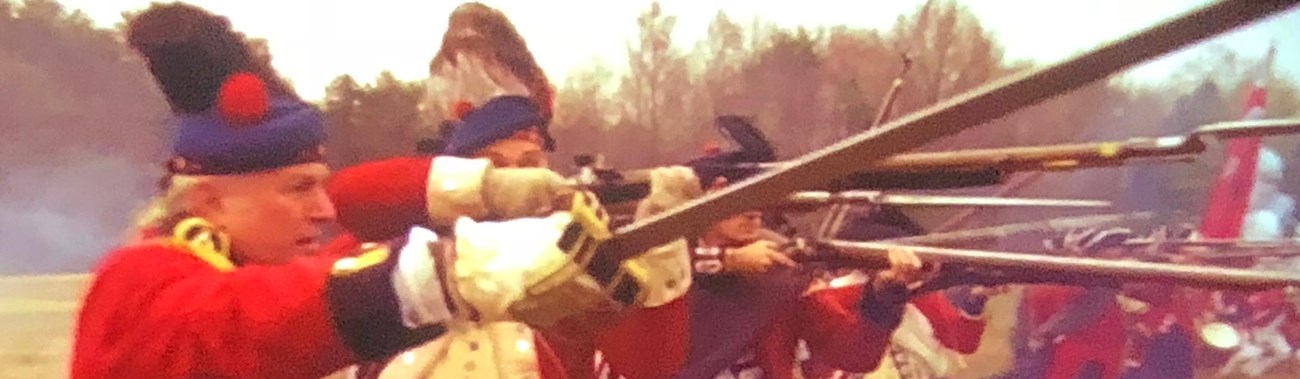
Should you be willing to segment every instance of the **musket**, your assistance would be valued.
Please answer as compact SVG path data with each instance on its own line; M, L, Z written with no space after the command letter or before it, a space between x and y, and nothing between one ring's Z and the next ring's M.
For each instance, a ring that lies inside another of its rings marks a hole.
M1022 198L967 196L954 196L890 193L879 191L852 190L839 192L819 191L803 191L792 194L779 204L768 209L795 208L838 204L861 205L919 206L932 207L1014 207L1021 206L1075 208L1107 208L1112 206L1112 202L1099 200ZM633 200L638 200L648 194L648 188L643 187L639 192L616 194L601 192L600 187L593 190L605 205L624 203Z
M1250 249L1293 249L1300 248L1300 241L1285 240L1275 241L1252 241L1233 239L1194 239L1172 240L1136 239L1124 242L1126 246L1145 246L1156 245L1174 247L1208 247L1215 248L1228 247Z
M1264 137L1300 133L1300 119L1273 119L1223 122L1201 126L1189 134L1154 138L1135 138L1125 141L1115 141L903 154L883 159L875 163L861 164L849 174L834 180L818 189L835 191L883 189L942 189L999 184L1010 172L1031 171L1062 171L1101 167L1114 167L1136 162L1143 163L1155 160L1188 160L1207 151L1207 138L1228 139L1244 137ZM649 170L605 171L603 180L584 184L594 192L621 201L639 198L648 193ZM797 163L791 162L741 163L718 167L693 167L698 171L710 170L719 171L733 170L744 171L749 174L792 167Z
M966 196L952 196L909 194L886 193L878 191L848 191L842 192L804 191L794 193L779 205L765 208L764 210L787 212L812 211L827 205L884 205L900 207L1041 207L1054 208L1108 208L1112 206L1112 202L1097 200L1017 198ZM622 225L628 222L635 211L635 202L629 201L640 198L620 195L607 195L603 197L598 193L598 197L607 208L614 224Z
M770 170L613 231L590 256L575 258L585 263L586 271L600 282L615 285L610 295L620 303L631 304L636 296L637 286L629 281L613 283L623 261L710 225L747 209L777 205L793 192L813 189L830 181L847 176L895 155L1004 116L1014 111L1085 86L1135 64L1176 50L1182 47L1285 10L1297 4L1300 0L1225 0L1203 6L1059 63L1018 73L970 91L795 159L790 165Z
M992 251L958 249L877 242L864 242L833 240L825 240L815 243L831 250L820 249L818 255L828 255L842 261L856 261L864 267L882 268L888 264L884 252L905 247L925 262L939 262L941 266L954 266L960 268L970 268L969 272L940 272L948 278L938 278L926 287L931 290L959 284L981 284L985 285L1008 284L1049 283L1089 286L1114 286L1124 283L1159 283L1193 287L1229 290L1254 290L1300 286L1300 276L1288 273L1152 262L1084 258Z
M978 208L970 207L956 212L941 223L934 227L930 228L929 232L933 233L946 232L954 230L968 221L975 215ZM1027 175L1019 175L1009 180L994 191L993 196L1003 196L1021 190L1027 185L1043 177L1044 172L1034 172Z
M1206 138L1222 140L1245 137L1265 137L1300 133L1300 119L1272 119L1222 122L1200 126L1190 134L1155 138L1135 138L1125 141L1115 141L953 151L904 154L888 158L864 168L860 175L883 172L919 172L945 170L994 169L1005 171L1060 171L1086 168L1120 166L1130 161L1147 159L1176 160L1191 158L1207 150ZM771 169L788 166L788 161L775 163L747 164L741 167Z
M906 73L910 70L912 63L911 57L904 53L902 56L903 66L897 76L892 83L890 88L880 107L879 111L870 127L871 128L877 127L887 120L893 109L895 103L903 85Z
M1075 229L1153 219L1157 214L1150 212L1140 212L1136 213L1097 215L1055 218L1031 222L1007 224L982 228L972 229L899 238L881 241L896 244L939 246L962 246L978 244L1024 233L1038 232L1057 233Z
M798 192L788 197L785 204L798 205L860 204L905 206L943 206L966 207L971 206L994 207L1034 206L1041 207L1094 208L1104 208L1112 206L1111 202L1096 200L1054 199L1011 198L967 196L951 196L889 193L878 191L864 191L857 190L840 192L812 191Z
M1151 254L1157 254L1164 257L1177 257L1188 258L1199 261L1237 260L1265 258L1284 258L1300 256L1300 241L1247 241L1231 239L1172 240L1141 239L1126 241L1124 247L1131 250L1139 249L1146 250Z

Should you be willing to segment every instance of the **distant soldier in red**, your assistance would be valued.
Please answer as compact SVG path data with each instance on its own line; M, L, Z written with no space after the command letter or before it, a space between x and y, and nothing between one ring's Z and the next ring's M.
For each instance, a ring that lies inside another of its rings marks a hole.
M1034 285L1027 288L1021 303L1021 320L1025 335L1025 345L1018 351L1010 378L1039 379L1076 379L1085 378L1108 379L1118 378L1122 370L1125 353L1126 338L1124 317L1116 298L1120 289L1099 287L1093 288L1059 285ZM1132 236L1127 229L1116 228L1103 230L1092 229L1072 232L1061 238L1045 241L1047 249L1077 256L1119 258L1122 244Z
M1133 300L1134 309L1129 309L1129 356L1126 360L1127 372L1122 376L1126 379L1193 379L1195 345L1199 339L1198 330L1200 320L1215 309L1210 290L1157 283L1131 283L1124 286L1124 297ZM1187 227L1173 236L1179 240L1195 238L1193 228ZM1183 255L1173 255L1176 263L1196 264L1191 254ZM1180 252L1203 247L1182 247Z
M915 379L948 377L962 371L963 365L960 355L974 353L981 343L985 322L983 311L989 296L1004 292L1003 288L989 288L981 286L956 286L916 298L909 304L898 329L890 336L888 352L882 359L880 367L869 373L847 373L841 370L830 370L813 355L803 365L805 378L867 378L892 378ZM836 238L847 240L866 241L900 238L924 234L926 230L896 207L884 205L872 207L869 212L848 220ZM859 272L831 280L831 287L840 287L837 282L849 281L855 277L862 277Z

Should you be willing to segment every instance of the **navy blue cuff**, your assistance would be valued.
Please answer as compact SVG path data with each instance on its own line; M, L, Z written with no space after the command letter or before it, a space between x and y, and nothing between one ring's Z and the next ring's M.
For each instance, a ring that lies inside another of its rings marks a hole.
M966 316L977 317L982 315L988 299L986 295L973 294L970 286L952 287L945 291L945 295L952 304L963 312Z
M406 327L402 320L400 302L392 283L392 273L397 261L397 254L387 254L388 245L367 245L362 248L367 252L360 256L382 257L382 261L362 263L359 267L338 263L326 284L325 295L336 330L353 353L364 361L381 359L416 346L441 335L447 330L440 324L413 329Z
M909 300L910 292L904 283L890 282L884 284L874 280L869 286L865 288L859 304L859 311L865 319L877 326L888 329L895 329L901 322L904 308Z

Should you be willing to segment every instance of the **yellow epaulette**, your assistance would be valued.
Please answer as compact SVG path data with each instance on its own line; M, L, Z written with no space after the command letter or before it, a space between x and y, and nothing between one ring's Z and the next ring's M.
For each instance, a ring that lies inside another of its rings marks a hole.
M236 268L230 257L230 242L229 237L205 220L197 217L193 217L182 220L171 229L172 234L161 242L182 249L208 264L220 272L231 272Z

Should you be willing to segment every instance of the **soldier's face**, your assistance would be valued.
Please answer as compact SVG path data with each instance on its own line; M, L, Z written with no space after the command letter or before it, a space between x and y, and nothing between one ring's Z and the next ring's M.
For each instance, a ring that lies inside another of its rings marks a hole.
M518 132L510 138L495 142L479 151L477 157L490 159L495 167L512 167L545 168L549 166L545 152L543 151L541 135L536 130L531 129Z
M319 162L292 166L272 171L235 177L217 177L206 190L205 203L199 206L205 214L200 215L226 231L230 238L235 262L251 264L282 264L297 256L316 254L323 242L323 224L335 220L335 210L325 191L324 183L329 173L327 166Z
M762 212L745 212L728 218L716 224L713 228L713 232L717 235L731 242L735 242L740 243L754 241L759 238L759 232L762 227Z

